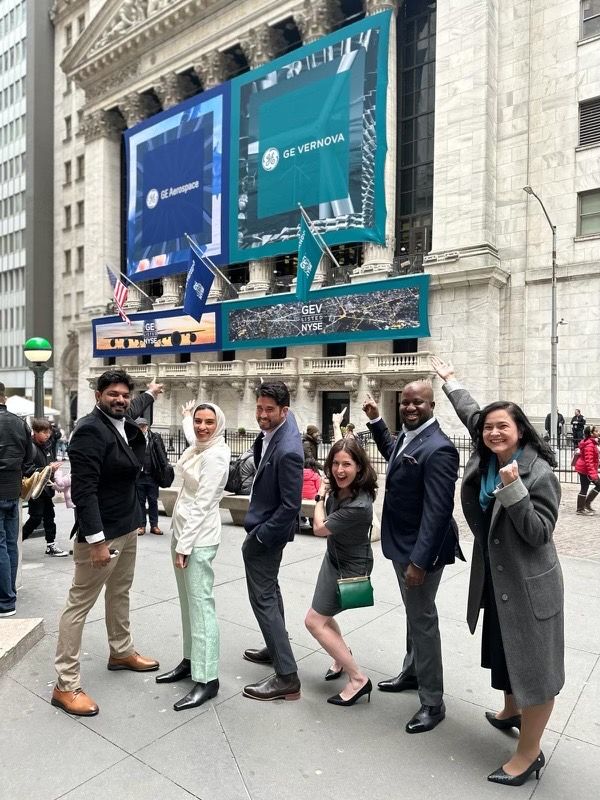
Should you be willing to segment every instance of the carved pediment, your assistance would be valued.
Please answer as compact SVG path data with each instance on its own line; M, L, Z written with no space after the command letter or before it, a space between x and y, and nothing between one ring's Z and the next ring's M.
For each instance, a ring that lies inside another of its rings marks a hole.
M232 3L232 0L107 0L90 24L62 61L61 68L83 88L93 87L95 95L99 96L98 85L107 93L116 82L116 76L123 73L124 67L138 64L140 55L147 51L156 50L158 43Z

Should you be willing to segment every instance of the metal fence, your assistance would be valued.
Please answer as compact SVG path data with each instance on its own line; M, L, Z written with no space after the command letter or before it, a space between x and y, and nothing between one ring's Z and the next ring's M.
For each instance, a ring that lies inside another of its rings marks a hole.
M578 477L571 465L573 451L570 441L563 440L558 448L554 447L557 458L558 465L555 471L561 483L578 483ZM243 431L230 429L226 431L225 435L232 452L232 457L237 457L251 447L259 431ZM161 435L170 461L174 463L181 455L187 444L181 428L175 432L165 431L155 428L154 430ZM369 432L360 432L358 437L367 452L374 467L379 474L385 474L387 466L386 462L380 454ZM450 438L458 450L460 462L459 475L462 476L466 464L472 452L471 440L466 436L454 436ZM319 447L319 460L323 464L328 453L331 443L321 443Z

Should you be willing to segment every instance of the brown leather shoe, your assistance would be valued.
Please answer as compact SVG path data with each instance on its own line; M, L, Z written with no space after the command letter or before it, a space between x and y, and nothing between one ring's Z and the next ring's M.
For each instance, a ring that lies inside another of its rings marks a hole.
M145 528L143 527L139 527L137 530L137 535L139 536L143 536L145 533Z
M243 695L252 699L267 701L280 699L289 700L296 700L300 699L301 691L301 685L297 673L292 673L288 675L282 676L276 674L268 677L259 683L248 685L243 688Z
M151 533L157 535L163 535L163 533L161 529L157 526L153 526L150 530Z
M52 705L57 707L69 714L80 716L93 716L98 714L99 708L97 704L80 688L74 691L63 691L54 686L51 702Z
M132 654L124 658L117 658L110 656L107 666L108 670L128 670L141 672L158 670L159 666L159 662L155 660L144 657L134 651Z

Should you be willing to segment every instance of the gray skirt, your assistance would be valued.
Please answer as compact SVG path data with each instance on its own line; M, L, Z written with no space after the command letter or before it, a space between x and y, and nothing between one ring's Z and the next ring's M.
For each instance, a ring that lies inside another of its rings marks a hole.
M337 581L340 576L340 572L335 566L331 560L328 553L326 553L321 566L311 605L314 611L324 616L334 616L342 611L337 598ZM361 564L351 565L346 564L342 565L342 573L344 577L360 576L365 574L365 564L364 559ZM369 575L372 569L373 560L369 558L367 566Z

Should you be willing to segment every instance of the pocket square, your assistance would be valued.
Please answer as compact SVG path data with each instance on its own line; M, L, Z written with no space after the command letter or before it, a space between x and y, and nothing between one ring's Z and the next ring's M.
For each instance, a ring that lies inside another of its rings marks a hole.
M407 461L411 464L417 465L418 463L416 459L413 456L409 455L402 454L402 459Z

